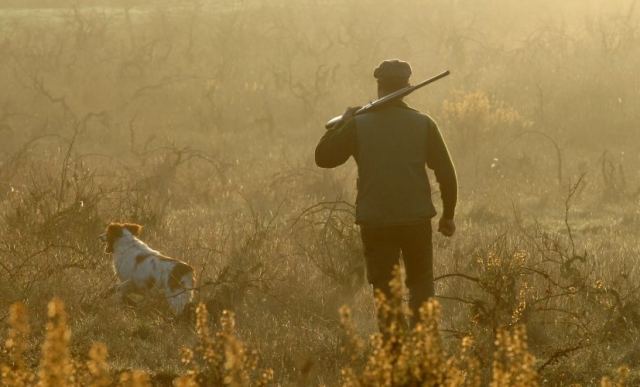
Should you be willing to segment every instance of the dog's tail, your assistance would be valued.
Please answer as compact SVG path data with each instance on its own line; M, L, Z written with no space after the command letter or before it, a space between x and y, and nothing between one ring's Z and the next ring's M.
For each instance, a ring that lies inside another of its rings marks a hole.
M195 282L193 270L189 270L182 273L179 278L173 278L179 285L172 288L171 294L166 295L170 306L175 315L180 316L184 311L186 306L192 303L195 285Z

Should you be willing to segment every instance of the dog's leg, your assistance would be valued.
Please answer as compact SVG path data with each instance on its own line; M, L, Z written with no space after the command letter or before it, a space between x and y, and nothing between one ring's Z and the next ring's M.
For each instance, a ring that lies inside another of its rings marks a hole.
M185 286L171 291L166 291L165 294L167 300L174 315L179 316L184 312L185 308L192 302L193 296L193 290Z
M173 291L169 291L165 293L166 298L173 313L177 316L181 315L186 305L187 290L183 289L176 289Z
M179 286L172 290L168 288L165 291L165 295L174 315L179 316L183 313L186 306L192 301L193 297L194 280L192 271L184 274L179 281Z
M129 300L127 296L129 293L133 292L136 288L134 284L131 280L127 280L117 285L117 289L116 290L120 299L121 302L129 304L128 303L130 302L126 302Z

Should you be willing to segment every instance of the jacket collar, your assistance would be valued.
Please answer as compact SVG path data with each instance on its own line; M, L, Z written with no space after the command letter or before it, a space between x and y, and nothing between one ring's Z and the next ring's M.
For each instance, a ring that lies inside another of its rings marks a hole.
M411 107L402 100L396 100L389 102L375 110L384 109L388 107L396 107L404 109L408 109L413 110Z

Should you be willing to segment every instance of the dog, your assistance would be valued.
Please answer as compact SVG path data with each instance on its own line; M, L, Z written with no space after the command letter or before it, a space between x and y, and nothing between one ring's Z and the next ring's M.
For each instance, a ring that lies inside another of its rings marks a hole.
M168 257L151 248L138 238L142 230L142 226L131 223L111 223L99 238L106 243L105 252L113 255L115 272L120 282L116 288L120 298L124 301L129 293L143 291L153 288L158 288L163 292L172 311L176 316L180 316L193 299L193 292L195 281L193 268L183 261Z

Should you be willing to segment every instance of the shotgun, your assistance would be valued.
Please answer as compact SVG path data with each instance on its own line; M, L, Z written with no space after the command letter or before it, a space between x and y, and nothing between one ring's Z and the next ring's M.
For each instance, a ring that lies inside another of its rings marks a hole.
M361 108L354 113L354 115L362 114L370 110L411 94L412 92L449 75L451 71L447 70L433 77L414 85L412 85L405 87L371 102ZM326 129L334 128L342 122L342 116L337 116L328 121L325 126Z

